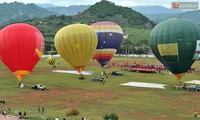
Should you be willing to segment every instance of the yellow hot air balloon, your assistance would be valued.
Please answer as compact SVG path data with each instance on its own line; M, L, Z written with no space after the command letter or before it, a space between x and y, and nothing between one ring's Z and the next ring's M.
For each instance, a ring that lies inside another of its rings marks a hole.
M94 29L88 25L82 24L73 24L62 28L57 32L54 39L55 46L57 50L57 51L64 59L64 60L77 70L80 74L92 57L96 50L98 40L97 37L96 33Z
M47 60L47 63L50 65L54 65L56 63L56 59L55 58L51 56L51 58L50 56Z

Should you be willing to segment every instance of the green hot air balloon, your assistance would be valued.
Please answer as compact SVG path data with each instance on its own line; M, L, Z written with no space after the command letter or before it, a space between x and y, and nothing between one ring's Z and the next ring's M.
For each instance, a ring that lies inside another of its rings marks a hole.
M185 72L187 72L196 59L198 55L200 47L200 26L186 19L170 19L160 23L153 28L151 32L149 40L150 46L152 51L156 57L169 71L173 73L180 82L181 77L183 76Z

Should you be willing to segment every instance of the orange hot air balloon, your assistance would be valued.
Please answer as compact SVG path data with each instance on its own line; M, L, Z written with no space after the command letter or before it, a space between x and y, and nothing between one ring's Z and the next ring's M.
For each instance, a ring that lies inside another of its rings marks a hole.
M1 30L0 37L0 58L5 65L10 69L17 78L21 81L23 76L28 75L33 68L40 59L43 53L44 49L44 40L43 36L39 30L33 26L32 26L28 24L20 23L16 23L18 24L12 24L7 26Z

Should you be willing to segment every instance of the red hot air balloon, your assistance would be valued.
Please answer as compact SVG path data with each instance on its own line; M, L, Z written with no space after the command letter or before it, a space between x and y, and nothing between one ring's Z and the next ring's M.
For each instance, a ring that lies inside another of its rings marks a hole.
M1 30L0 39L0 58L5 65L10 69L17 78L21 81L23 76L28 75L30 72L34 67L39 60L43 53L44 49L44 40L43 36L40 31L36 28L28 24L20 23L16 23L18 24L12 24L7 26Z

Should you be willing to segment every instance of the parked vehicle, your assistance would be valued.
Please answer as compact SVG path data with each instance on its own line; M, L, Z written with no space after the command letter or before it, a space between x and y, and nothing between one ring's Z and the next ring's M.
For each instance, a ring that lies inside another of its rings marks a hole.
M93 76L92 81L99 82L103 82L104 80L104 78L102 77L94 77Z
M125 75L121 72L116 71L112 71L110 74L114 76L123 76Z
M200 91L200 87L196 85L192 85L184 88L189 91L197 91L195 92Z
M47 88L42 84L33 84L35 85L31 85L31 89L41 90L45 90Z

